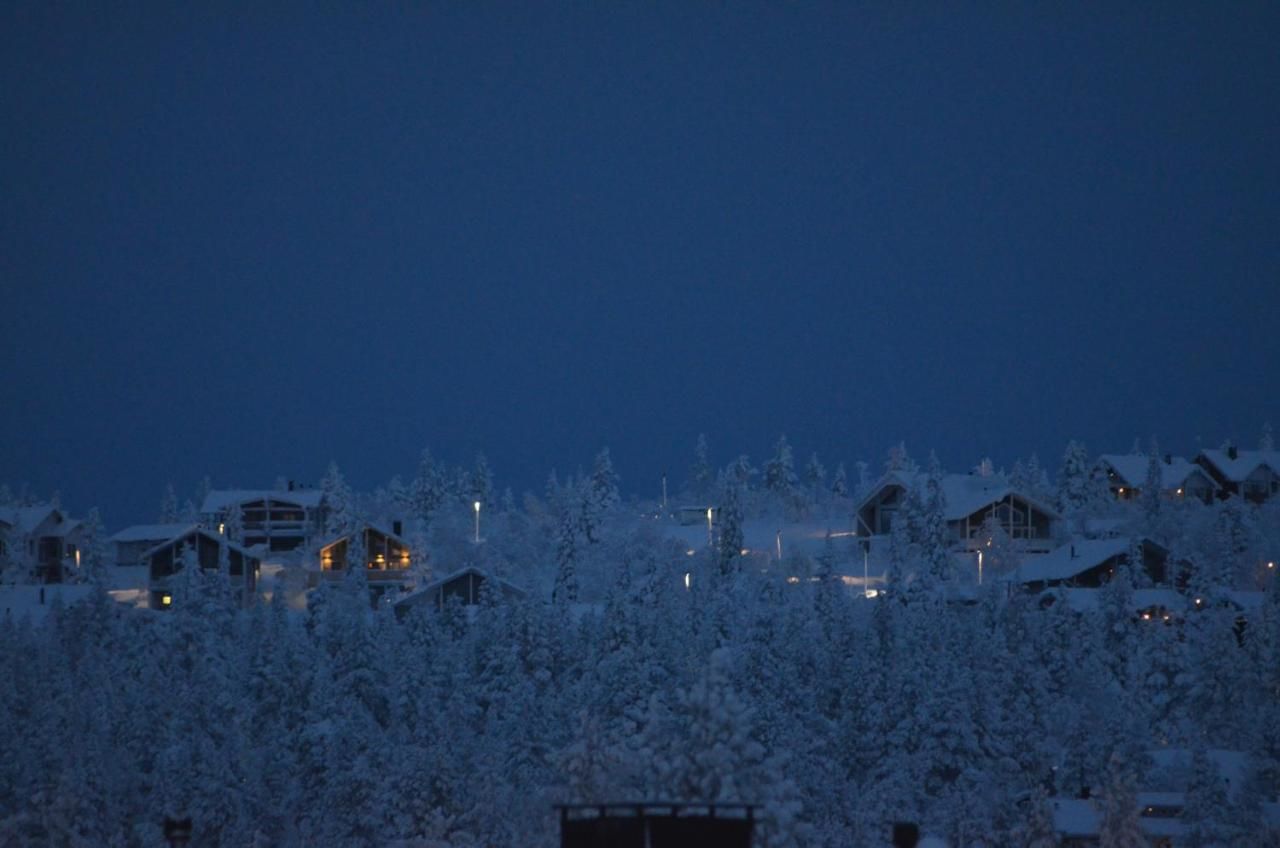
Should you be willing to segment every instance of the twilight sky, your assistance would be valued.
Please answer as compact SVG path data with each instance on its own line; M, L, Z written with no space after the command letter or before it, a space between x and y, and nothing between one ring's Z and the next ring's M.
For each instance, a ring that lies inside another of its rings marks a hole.
M742 451L761 461L784 431L802 456L880 464L891 441L960 470L989 454L1001 465L1034 451L1055 468L1067 438L1116 452L1152 435L1182 454L1233 436L1251 447L1266 419L1280 424L1280 4L1183 4L1117 13L1107 4L1011 4L944 11L936 4L437 4L403 15L367 6L263 12L256 5L62 4L15 2L0 13L0 481L61 493L75 512L99 504L110 526L152 519L167 481L187 495L207 473L217 485L268 486L277 475L315 481L333 458L360 489L411 471L422 446L458 464L484 449L502 485L540 489L550 468L571 471L608 444L628 492L656 491L661 468L683 475L697 434L706 431L717 464Z

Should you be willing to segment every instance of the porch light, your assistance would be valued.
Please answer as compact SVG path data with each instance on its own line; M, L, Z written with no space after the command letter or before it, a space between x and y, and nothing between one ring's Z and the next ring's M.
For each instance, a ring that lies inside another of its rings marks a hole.
M168 594L164 594L161 598L161 604L163 607L167 607L171 606L172 602L172 597Z

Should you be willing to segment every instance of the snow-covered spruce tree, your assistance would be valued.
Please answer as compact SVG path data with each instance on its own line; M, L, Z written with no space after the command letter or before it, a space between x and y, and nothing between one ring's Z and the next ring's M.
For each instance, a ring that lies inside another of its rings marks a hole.
M686 484L690 494L696 498L708 498L711 494L715 480L713 468L710 464L707 441L705 434L699 434L695 447L694 459L689 472L689 478Z
M744 516L741 501L742 493L740 485L730 478L723 487L720 505L718 511L719 529L716 560L719 573L724 576L735 574L738 569L744 542L743 529Z
M331 462L320 484L326 507L324 533L326 539L349 533L354 527L356 506L354 496L336 462Z
M579 583L577 574L578 562L578 524L567 507L562 507L556 538L556 561L557 569L552 598L558 604L570 604L578 601Z
M613 468L607 446L596 455L590 477L581 486L581 494L582 525L586 541L591 545L599 542L599 530L620 501L618 486L618 477Z
M161 500L159 516L158 519L160 524L172 524L176 523L180 520L178 499L173 484L169 483L166 488Z
M1189 848L1215 848L1236 844L1233 839L1236 835L1227 819L1230 813L1226 788L1215 764L1211 761L1203 744L1198 744L1193 748L1190 779L1185 798L1185 803L1180 817L1186 830L1181 844Z
M923 567L932 583L944 586L954 582L954 562L951 554L952 536L946 522L946 498L942 485L943 473L936 456L931 454L929 470L925 483L923 507L919 517L919 543L924 561Z
M848 481L844 463L839 463L833 477L831 489L831 494L834 498L841 499L848 498L850 494Z
M242 545L244 541L244 520L242 506L237 503L231 505L226 514L226 519L224 523L224 536L237 545Z
M1163 481L1162 463L1158 441L1153 435L1150 443L1147 466L1140 500L1143 519L1143 527L1148 534L1159 537Z
M446 498L445 487L442 473L436 464L429 448L424 448L421 454L416 474L409 487L409 497L412 505L411 510L413 514L421 523L425 531L429 528L433 517Z
M1107 777L1101 802L1101 818L1099 835L1101 848L1145 848L1149 844L1140 826L1140 814L1136 792L1137 775L1124 756L1118 752L1112 755L1108 766Z
M712 652L705 671L686 689L679 691L668 708L653 704L644 732L644 751L652 767L649 791L652 797L695 803L759 803L764 806L758 836L760 846L794 845L805 831L799 820L800 806L791 783L778 772L776 763L753 737L754 715L734 690L731 681L732 653L726 648Z
M773 447L773 458L764 464L764 489L783 505L790 503L797 483L794 458L791 451L791 444L787 442L787 438L784 433Z
M1072 440L1067 444L1058 473L1057 484L1057 504L1064 517L1078 524L1086 516L1098 505L1098 488L1094 475L1094 471L1088 450L1082 443Z

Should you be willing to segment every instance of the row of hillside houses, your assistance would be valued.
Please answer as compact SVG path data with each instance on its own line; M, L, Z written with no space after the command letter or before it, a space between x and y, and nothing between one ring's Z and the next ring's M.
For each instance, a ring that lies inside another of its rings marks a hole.
M1280 451L1272 449L1242 450L1228 443L1221 448L1201 450L1192 460L1168 454L1156 458L1162 494L1168 497L1195 498L1207 503L1216 498L1238 496L1255 503L1265 502L1280 493ZM1127 500L1139 497L1146 486L1151 468L1151 457L1141 453L1123 454L1104 454L1099 458L1098 467L1106 479L1109 490L1117 499Z

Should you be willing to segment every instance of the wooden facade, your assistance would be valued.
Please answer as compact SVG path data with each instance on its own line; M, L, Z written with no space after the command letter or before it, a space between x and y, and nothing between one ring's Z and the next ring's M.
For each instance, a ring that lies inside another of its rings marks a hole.
M394 533L367 523L358 531L361 535L360 540L365 553L365 565L370 581L384 580L397 581L405 578L412 563L410 548L407 542ZM346 534L330 541L321 548L319 555L321 572L335 577L345 572L349 565L349 555L351 548L352 534Z
M149 573L151 607L157 609L165 609L171 605L170 583L172 579L184 566L184 556L193 555L198 566L205 571L217 571L225 555L231 584L240 591L242 603L247 603L256 589L260 560L245 549L222 536L202 528L194 527L184 533L164 542L148 551L143 558Z

